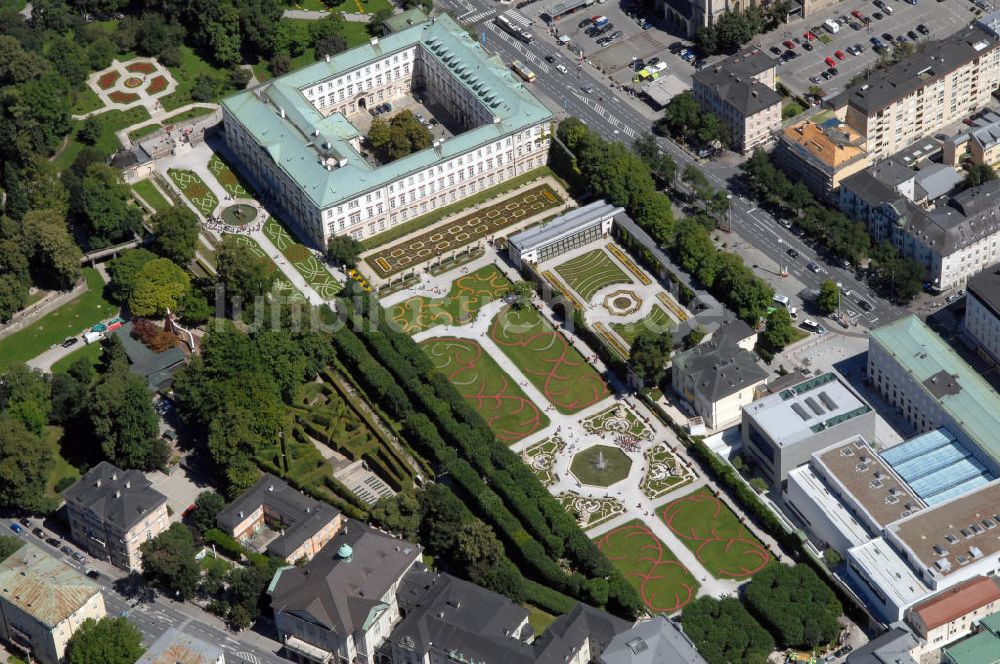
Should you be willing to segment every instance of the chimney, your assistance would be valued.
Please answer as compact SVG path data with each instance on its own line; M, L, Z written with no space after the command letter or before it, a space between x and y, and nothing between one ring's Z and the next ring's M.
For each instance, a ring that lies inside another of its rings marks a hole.
M273 492L274 488L274 487L273 483L269 484L267 491L268 490L269 492Z
M376 35L370 39L370 45L373 46L377 46L379 43L379 39Z
M116 481L117 479L117 472L113 473L111 477L112 481Z
M101 479L97 479L95 483L95 487L98 488L102 487L101 486Z
M331 60L330 54L326 54L325 57L325 62L329 63Z
M280 117L285 119L286 115L284 108L280 108Z
M126 481L125 486L126 489L130 489L131 487L130 481Z
M119 490L116 490L114 493L114 498L118 499L119 498L121 497L121 494Z

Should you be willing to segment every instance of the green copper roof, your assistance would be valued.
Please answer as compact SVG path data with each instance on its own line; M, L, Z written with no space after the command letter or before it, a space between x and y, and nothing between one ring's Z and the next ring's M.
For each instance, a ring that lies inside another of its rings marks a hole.
M1000 638L989 632L981 632L950 646L944 647L945 661L957 664L995 664L1000 661Z
M487 55L466 31L447 15L442 16L384 37L375 44L359 46L280 77L256 90L241 92L223 100L222 104L250 133L318 208L325 208L491 142L549 119L553 115L500 61ZM379 167L372 167L348 141L360 134L341 113L325 117L305 98L302 91L310 86L336 77L376 60L416 45L422 48L473 93L495 118L495 122L472 129L449 139L440 144ZM330 157L338 161L339 166L327 171L322 162Z
M420 8L414 7L399 14L394 15L385 20L383 24L389 31L395 33L414 25L424 22L429 18Z
M943 340L916 316L909 316L872 331L870 336L906 370L916 382L922 384L934 377L940 377L943 372L952 376L959 389L936 397L925 385L925 389L984 451L1000 463L1000 438L996 437L1000 429L1000 395Z
M983 618L978 622L986 629L1000 637L1000 610Z

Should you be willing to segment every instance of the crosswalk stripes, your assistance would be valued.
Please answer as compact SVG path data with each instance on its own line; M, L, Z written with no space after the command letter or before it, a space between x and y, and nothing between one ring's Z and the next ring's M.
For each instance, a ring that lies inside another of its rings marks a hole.
M241 659L250 664L261 664L260 658L253 654L248 652L234 652L235 656Z
M484 10L468 16L464 16L460 17L461 22L468 24L476 23L485 19L489 18L496 13L496 10Z
M515 48L524 59L531 63L532 68L547 74L551 70L546 63L539 57L526 48L524 44L516 40L505 32L491 23L485 24L491 31L495 35Z
M603 105L594 102L590 99L579 94L574 91L574 95L595 111L604 119L627 136L634 139L639 134L630 126L623 123L606 109Z
M529 19L516 10L511 9L504 12L504 14L511 22L519 25L525 29L529 29L533 25L533 21Z

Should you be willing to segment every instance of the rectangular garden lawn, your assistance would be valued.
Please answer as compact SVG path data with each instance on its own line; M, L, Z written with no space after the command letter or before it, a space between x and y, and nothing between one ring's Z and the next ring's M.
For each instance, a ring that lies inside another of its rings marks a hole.
M742 579L752 576L771 562L770 552L740 521L725 503L705 487L690 494L659 507L656 513L678 538L691 550L706 569L716 578Z
M612 563L638 591L647 608L653 613L675 613L695 598L700 585L691 573L645 523L637 519L611 530L596 539L596 544Z
M499 441L509 445L549 425L549 418L530 400L516 383L474 340L449 337L424 340L421 345L438 370L448 377L459 392L483 417Z
M584 301L589 302L591 297L600 290L610 285L622 283L627 284L632 282L629 278L603 249L596 249L557 265L555 270L567 283L574 290L581 295Z
M137 182L133 186L133 190L148 204L158 213L165 211L171 207L171 205L149 180L145 179Z
M569 342L565 337L548 323L537 310L529 307L519 310L508 307L495 317L490 329L490 337L530 381L540 390L556 409L565 414L572 414L604 399L609 395L608 387L600 375Z
M285 226L273 217L268 217L263 226L263 232L303 277L310 286L324 299L331 299L341 290L342 285L326 268L321 261L309 248L295 240L293 236Z
M658 334L668 332L674 327L674 322L662 307L655 305L650 313L641 319L630 323L611 323L612 328L630 348L637 336L644 331L651 331Z

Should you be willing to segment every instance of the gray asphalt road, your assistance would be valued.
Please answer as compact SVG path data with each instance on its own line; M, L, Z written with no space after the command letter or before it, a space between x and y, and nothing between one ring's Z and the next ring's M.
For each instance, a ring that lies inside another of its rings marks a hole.
M520 43L493 26L493 17L511 7L497 4L492 0L440 0L441 6L452 13L460 22L479 33L486 49L499 55L506 63L518 58L534 70L538 78L528 86L546 101L554 111L577 117L605 139L630 144L638 134L650 132L651 120L626 100L624 91L609 88L610 80L591 65L573 58L568 49L557 44L544 25L537 21L531 27L535 38L530 45ZM872 313L863 315L855 306L862 322L868 325L884 323L906 315L908 311L874 296L866 286L845 270L827 264L799 238L783 227L770 215L746 200L734 195L732 221L734 231L777 263L788 258L783 253L791 246L802 256L790 268L807 288L817 289L828 277L865 296L874 306ZM720 162L696 163L716 187L731 190L739 168ZM659 138L659 144L682 167L697 161L670 140ZM809 260L817 262L825 270L815 274L804 267ZM560 24L578 25L581 15L565 18ZM565 65L569 73L563 74L557 70L558 63ZM595 5L593 13L600 13L606 6ZM670 36L660 32L662 41L671 42ZM545 61L546 55L555 58L551 65Z

